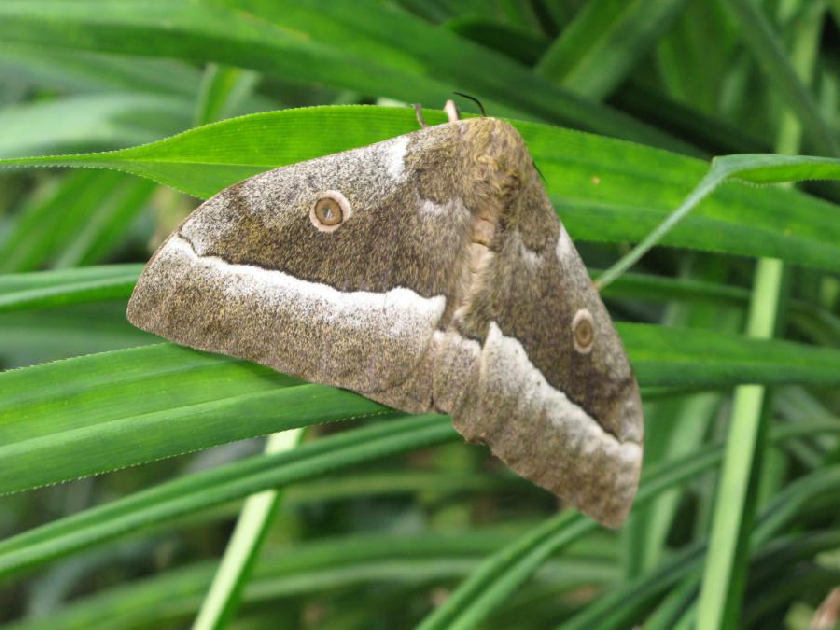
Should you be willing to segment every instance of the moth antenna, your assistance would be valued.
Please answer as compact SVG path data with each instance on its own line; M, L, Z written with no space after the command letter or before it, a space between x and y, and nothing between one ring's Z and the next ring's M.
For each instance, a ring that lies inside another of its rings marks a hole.
M415 110L417 119L419 124L421 128L425 128L429 126L425 121L422 114L422 108L420 103L414 103L413 106Z
M452 99L448 99L445 105L444 110L446 111L448 118L448 122L453 122L457 121L461 119L461 114L456 104Z
M471 100L475 102L479 108L483 117L487 117L486 111L483 105L479 99L473 96L469 95L459 92L455 91L454 94Z

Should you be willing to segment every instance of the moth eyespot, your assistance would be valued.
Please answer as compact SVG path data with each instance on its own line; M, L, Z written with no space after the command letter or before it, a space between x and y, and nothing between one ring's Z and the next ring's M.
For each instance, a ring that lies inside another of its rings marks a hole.
M352 213L350 205L348 201L340 192L334 191L322 192L311 208L309 214L310 220L315 227L322 231L331 232L335 230L350 217Z
M595 331L593 319L588 309L582 308L575 313L572 324L573 339L575 350L585 354L591 351L595 338Z

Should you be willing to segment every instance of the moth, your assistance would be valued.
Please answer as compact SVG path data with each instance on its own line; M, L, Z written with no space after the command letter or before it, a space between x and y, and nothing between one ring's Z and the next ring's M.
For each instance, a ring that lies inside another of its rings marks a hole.
M492 117L461 118L450 102L448 123L427 127L419 113L420 130L372 145L264 172L221 191L195 210L161 245L143 271L128 305L127 317L135 326L187 346L243 358L307 380L345 388L402 411L447 413L466 441L483 443L520 475L553 492L608 527L619 527L629 511L639 480L643 450L643 412L637 383L617 332L571 240L555 213L524 141L513 126Z

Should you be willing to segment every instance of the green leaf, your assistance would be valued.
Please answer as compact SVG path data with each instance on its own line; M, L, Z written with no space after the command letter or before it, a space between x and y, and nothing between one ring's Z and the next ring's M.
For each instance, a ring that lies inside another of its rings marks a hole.
M448 599L422 622L420 630L455 629L463 630L473 627L493 610L536 570L548 558L584 535L598 529L598 524L578 514L561 513L493 554L457 588ZM694 453L680 461L664 463L646 471L635 500L635 506L641 506L672 486L685 481L716 464L722 456L722 448L717 444ZM790 502L800 506L817 497L829 487L835 493L840 491L840 465L810 476L814 478L789 486L785 494L778 497L764 516L762 536L767 536L797 512L787 507ZM827 429L836 431L839 427L832 425Z
M812 96L788 58L784 45L759 6L748 0L732 0L725 5L737 19L740 32L761 66L765 75L796 114L813 147L826 155L835 156L840 155L840 145L834 132L823 118Z
M97 355L0 373L0 492L10 492L102 472L248 437L353 416L388 413L387 409L354 393L316 385L294 386L298 381L263 367L166 344ZM830 385L840 384L840 352L779 341L751 340L704 331L622 323L619 328L642 386L713 388L748 382L800 382ZM78 458L78 452L91 452L90 457ZM237 421L246 415L248 423Z
M155 187L153 182L145 181L116 172L78 171L65 178L43 199L39 199L13 216L7 229L0 239L0 271L27 271L47 265L59 267L100 262L123 240L132 222L145 207Z
M178 95L191 100L198 88L200 76L198 71L184 63L173 60L117 57L86 52L51 49L38 45L15 44L3 43L0 47L0 70L8 75L17 76L29 83L53 89L57 86L74 93L131 92L154 93L169 96Z
M0 542L0 576L4 576L106 541L133 531L228 502L264 490L323 475L351 465L404 452L460 439L445 416L427 415L385 421L363 428L319 439L291 451L255 457L219 468L166 482L156 487L57 521ZM289 426L301 426L304 421L297 419ZM353 413L344 405L344 418Z
M564 512L543 523L493 554L456 589L444 603L427 616L419 627L421 630L456 629L471 628L494 609L538 568L550 556L558 552L583 536L597 530L599 526L596 522L579 514ZM646 471L635 500L635 506L643 504L663 491L713 466L720 460L720 448L707 448L680 461L661 464L655 469Z
M254 578L244 593L244 601L255 602L371 583L421 584L463 576L475 567L484 556L511 540L512 534L478 529L468 532L397 534L380 533L304 542L271 551L263 556L255 567ZM199 595L207 588L214 568L212 562L201 562L97 593L71 603L59 613L45 619L33 619L14 627L18 630L49 630L100 627L115 623L125 627L151 627L170 620L194 617ZM571 552L563 560L550 562L536 575L540 584L550 582L555 592L594 582L610 582L615 573L605 560Z
M780 384L798 381L830 386L840 380L840 351L806 346L778 340L751 339L716 331L636 324L618 323L617 327L627 349L640 384L647 386L684 387L702 389L723 388L733 384L746 383Z
M252 436L341 419L390 414L386 408L354 394L317 385L295 386L296 380L256 366L224 360L173 346L155 346L1 373L3 401L0 407L0 492L9 492L102 472ZM86 458L78 458L80 452L90 453Z
M19 310L62 307L70 305L104 301L112 299L127 299L131 294L143 265L111 265L106 266L63 269L59 270L0 275L0 313Z
M806 156L784 155L733 155L718 157L713 160L709 171L685 199L682 204L640 242L635 248L597 279L600 286L606 286L634 264L648 251L657 244L706 197L712 194L719 185L728 179L735 178L750 182L761 183L783 183L822 179L840 180L840 159ZM836 216L826 227L831 230L832 238L840 236Z
M95 166L125 170L200 197L207 197L232 184L264 170L354 148L416 130L416 118L411 110L354 106L310 108L252 115L196 128L160 142L109 153L26 158L0 161L0 166ZM563 221L574 238L607 241L641 240L680 204L708 167L704 162L633 144L548 126L512 121L523 135L536 162L547 181L547 189ZM695 212L662 239L661 244L740 254L775 256L792 262L840 270L840 241L837 237L836 205L793 191L764 190L735 184L724 187L698 205ZM796 164L783 162L770 169L762 156L761 172L739 167L746 177L790 177L833 176L834 162L802 161ZM424 114L431 125L445 121L441 112L428 111ZM283 138L269 143L266 138Z
M418 626L418 630L464 630L472 628L500 604L502 600L537 570L550 555L597 528L596 523L570 511L565 511L559 515L547 520L534 530L494 554L479 566L451 596Z
M598 100L602 99L624 80L642 56L654 47L686 5L686 0L590 0L546 52L537 65L536 71L576 93Z
M240 104L251 92L258 78L256 73L240 69L209 64L203 76L197 101L195 121L196 125L202 125L218 121L231 115L237 110Z
M102 352L135 347L155 342L159 339L130 325L125 318L125 300L111 301L67 306L61 310L59 317L51 310L32 310L0 313L0 366L5 369L70 358L91 353Z
M244 502L220 563L196 617L194 625L195 630L222 630L235 615L238 608L243 590L251 578L253 567L260 555L274 520L274 516L281 504L282 496L278 490L272 489L249 496ZM304 429L294 429L289 431L270 435L266 440L265 455L287 451L298 447L304 436Z
M53 0L8 0L0 5L0 40L127 54L176 57L187 60L210 61L267 72L285 80L320 83L361 93L441 106L455 89L487 97L493 113L563 122L602 133L689 151L687 146L614 110L577 98L502 56L477 46L395 8L367 0L347 4L316 0L305 4L284 0L213 1L147 0L143 12L119 0L80 0L70 3ZM476 72L475 68L492 68L493 72Z
M21 104L0 110L0 126L3 130L0 140L0 158L60 151L103 150L150 142L190 126L191 105L182 98L159 95L121 94L106 94L94 96L72 96L50 101Z

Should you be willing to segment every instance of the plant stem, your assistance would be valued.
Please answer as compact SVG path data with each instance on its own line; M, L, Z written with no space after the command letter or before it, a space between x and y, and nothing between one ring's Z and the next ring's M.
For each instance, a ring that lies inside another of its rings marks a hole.
M248 497L244 503L234 531L230 538L223 557L194 623L193 630L217 630L224 627L234 614L238 604L241 592L249 577L251 569L259 553L274 516L281 497L280 491L274 490L267 490ZM266 454L274 453L295 448L304 433L303 429L293 429L285 432L270 435L267 440L265 450Z
M723 627L737 627L739 620L751 531L755 514L758 486L768 414L767 389L761 386L748 385L737 388L735 393L725 456L715 504L713 523L697 611L697 630L712 630ZM771 338L778 327L784 284L785 264L778 259L763 258L758 261L746 334L751 337ZM800 79L806 84L810 82L824 9L810 13L796 31L792 60ZM783 115L776 148L779 153L798 153L802 126L792 112L785 111Z

